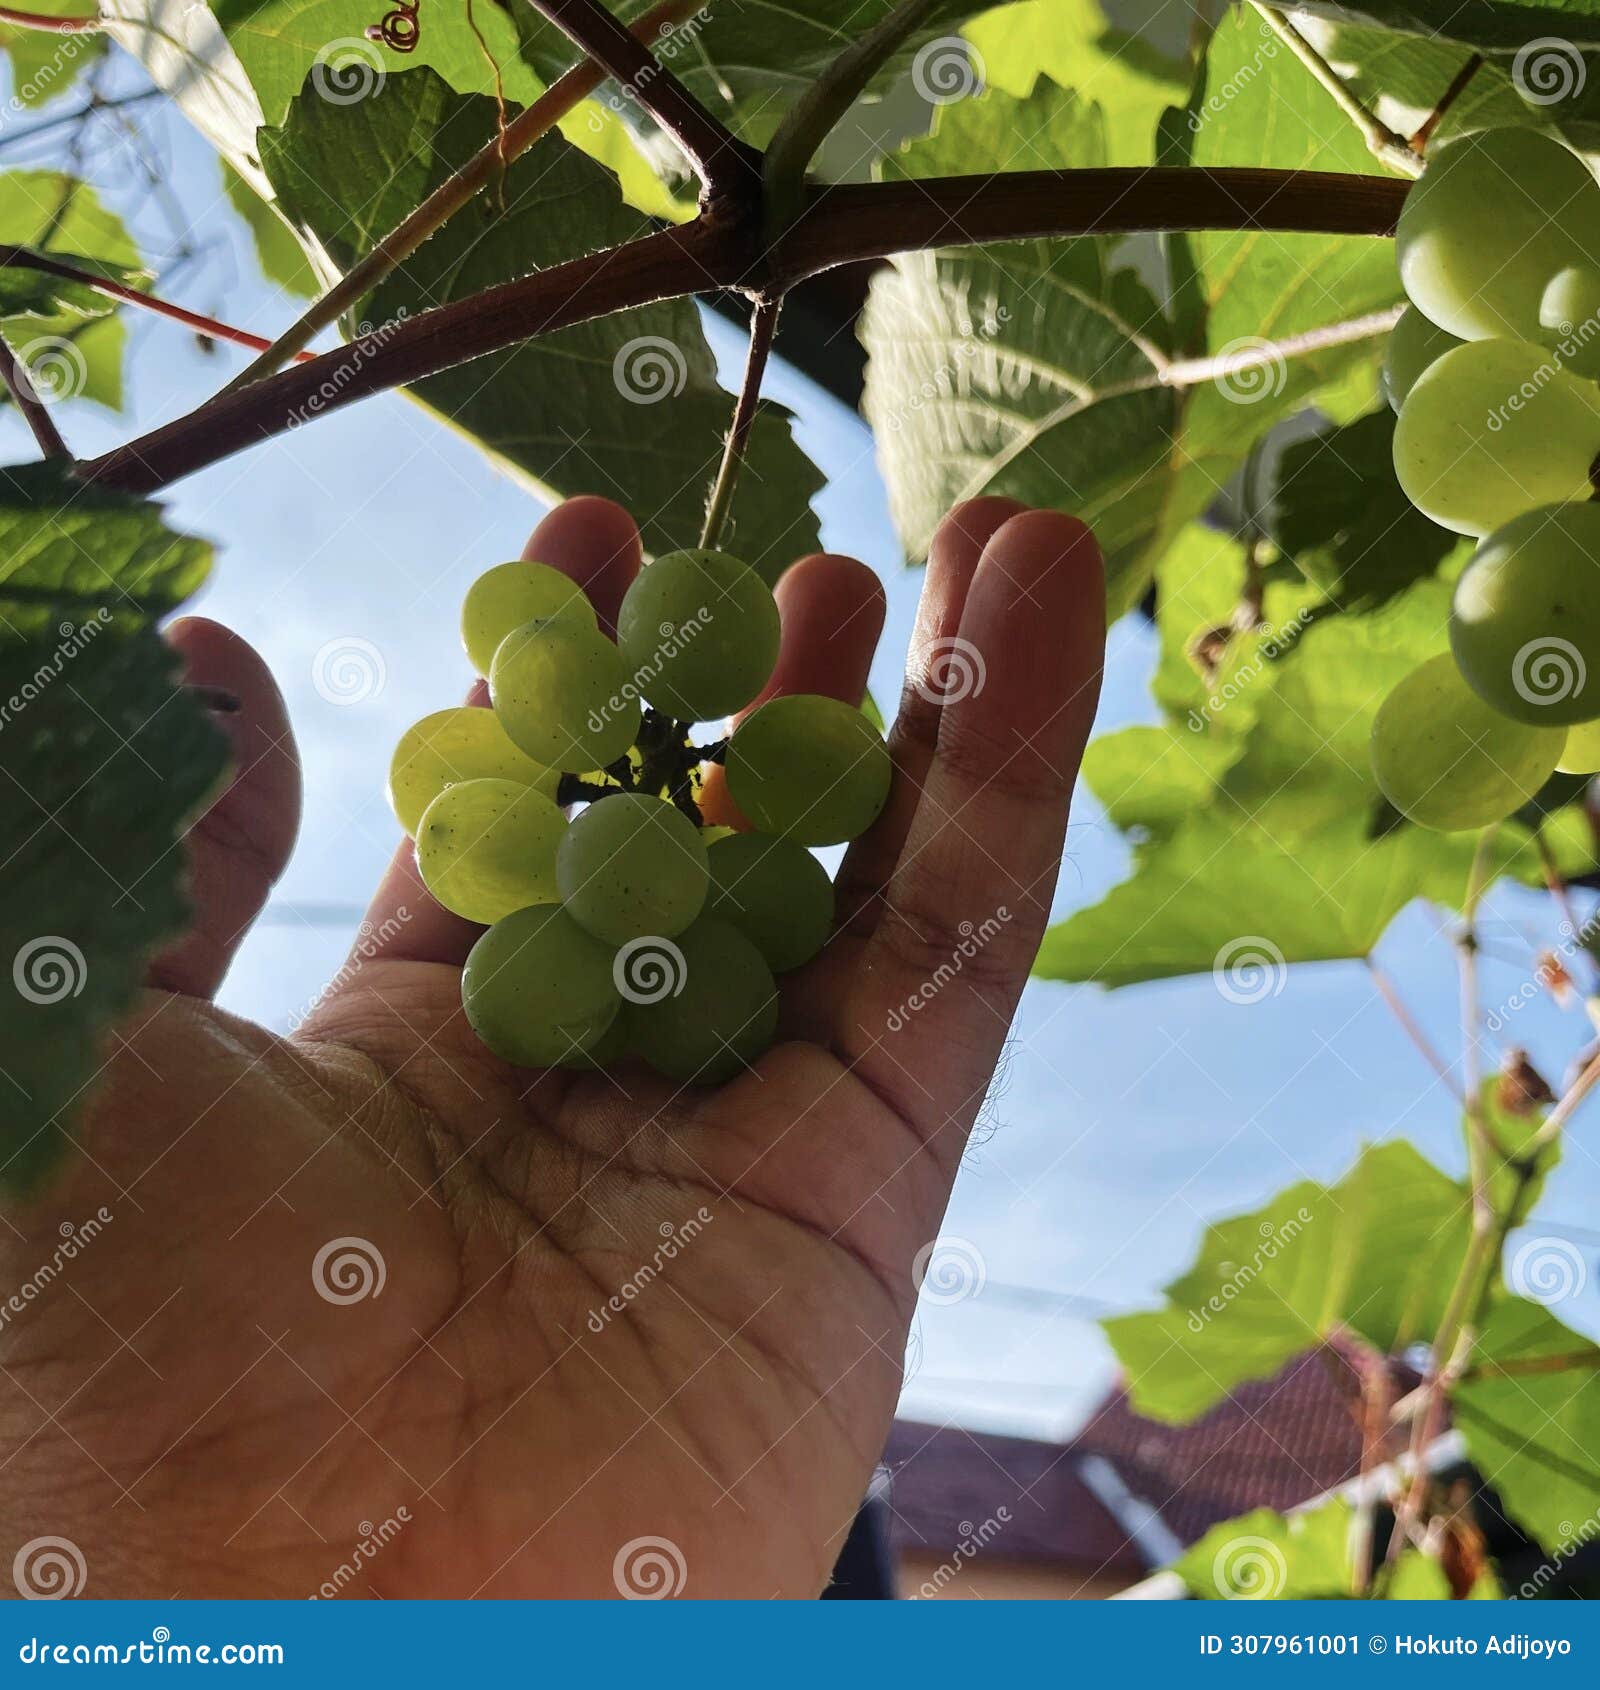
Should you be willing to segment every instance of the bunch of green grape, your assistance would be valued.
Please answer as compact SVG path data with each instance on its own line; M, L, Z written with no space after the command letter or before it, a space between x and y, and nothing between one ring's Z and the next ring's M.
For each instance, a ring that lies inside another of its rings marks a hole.
M1442 147L1407 196L1397 228L1398 269L1409 301L1387 345L1383 385L1395 410L1394 463L1407 498L1433 521L1478 543L1455 588L1449 627L1450 650L1407 676L1385 701L1374 723L1372 753L1377 782L1398 810L1421 825L1447 830L1488 826L1523 806L1556 773L1600 773L1600 470L1600 185L1585 160L1542 132L1510 128L1486 130Z
M412 726L397 746L390 774L390 804L415 845L420 876L441 905L485 927L463 969L463 1008L478 1037L501 1058L523 1067L605 1068L633 1056L675 1081L720 1082L754 1060L774 1039L779 1014L775 975L797 968L820 952L834 925L834 889L810 848L852 840L874 822L889 795L890 761L882 736L859 710L822 695L778 696L749 714L726 740L697 747L691 728L745 710L768 683L779 652L779 613L771 590L754 570L723 552L686 549L647 564L623 599L613 640L577 583L541 562L505 562L478 578L464 600L461 637L470 660L489 685L492 708L442 709ZM752 830L705 826L698 804L707 760L724 762L727 791Z

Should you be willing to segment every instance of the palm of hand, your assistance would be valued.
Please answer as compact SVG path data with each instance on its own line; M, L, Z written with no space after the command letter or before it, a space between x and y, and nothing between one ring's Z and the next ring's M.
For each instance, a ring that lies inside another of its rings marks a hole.
M918 1248L931 1239L1048 899L1069 777L1093 708L1092 657L1071 653L1076 703L1049 697L1024 720L1029 769L999 758L1000 781L973 767L936 708L911 705L898 728L896 801L843 876L863 894L860 917L784 993L787 1041L728 1087L686 1092L640 1073L532 1079L491 1059L464 1025L451 919L421 907L405 940L355 967L297 1040L276 1039L191 997L152 993L121 1037L78 1174L10 1246L13 1283L29 1277L64 1217L114 1216L27 1320L1 1330L15 1539L60 1534L82 1547L96 1594L588 1595L658 1584L692 1595L813 1595L825 1579L882 1444L898 1386ZM994 501L946 529L920 631L960 621L983 548L1037 597L1045 523L1056 565L1080 536L1052 519L1022 518ZM1022 916L941 1000L921 1051L892 1049L882 1011L937 967L961 918L1005 906ZM973 866L955 782L1048 814L1041 836ZM965 719L992 755L991 721ZM1099 591L1077 571L1071 604ZM976 644L988 605L967 606ZM541 529L540 556L562 548Z

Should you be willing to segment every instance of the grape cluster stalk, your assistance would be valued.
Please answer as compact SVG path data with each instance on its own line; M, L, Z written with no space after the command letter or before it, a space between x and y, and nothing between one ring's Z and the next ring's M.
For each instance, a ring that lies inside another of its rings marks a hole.
M463 970L463 1008L475 1032L496 1055L518 1067L598 1069L637 1059L673 1081L714 1084L732 1077L770 1045L778 1025L777 976L810 962L830 937L834 920L833 884L810 848L853 840L873 823L888 797L891 764L882 736L859 709L819 695L784 695L749 710L769 681L779 653L779 612L769 584L727 552L703 549L669 553L646 566L623 598L614 639L603 628L580 585L539 561L501 563L477 579L463 601L461 633L468 659L488 682L492 707L441 709L403 735L391 763L389 796L430 893L450 911L486 927ZM727 819L707 823L700 808L706 767L724 764ZM749 711L726 740L695 747L692 726Z
M1436 151L1402 207L1395 241L1400 274L1409 302L1386 349L1384 385L1396 413L1393 464L1406 497L1431 520L1478 543L1455 586L1448 628L1449 648L1403 679L1380 707L1371 736L1374 772L1388 800L1412 822L1442 831L1491 827L1526 805L1555 774L1600 773L1600 378L1600 186L1587 163L1559 141L1531 129L1484 130Z

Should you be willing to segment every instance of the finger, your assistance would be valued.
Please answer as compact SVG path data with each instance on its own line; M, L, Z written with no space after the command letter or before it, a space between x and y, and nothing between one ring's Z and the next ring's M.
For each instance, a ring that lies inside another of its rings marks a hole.
M642 555L639 533L631 516L616 503L594 495L570 499L549 512L534 529L522 555L560 570L583 587L603 625L612 633L623 594L637 573ZM418 962L460 967L483 928L444 909L426 890L417 867L413 842L406 838L398 847L375 893L361 925L351 959ZM467 705L488 707L488 688L480 679L467 695Z
M150 964L146 978L153 987L208 999L219 987L237 949L287 864L298 829L301 805L301 771L284 701L264 661L247 642L215 621L188 617L172 624L165 637L183 659L187 684L218 688L238 698L239 710L215 717L230 739L232 771L227 788L185 836L187 876L194 917L186 934Z
M1002 497L985 497L958 504L943 520L933 536L907 658L905 684L888 740L895 773L888 802L872 828L849 848L836 881L836 898L841 927L864 937L876 922L882 890L899 861L934 751L945 682L965 671L946 660L955 655L963 609L985 545L1004 523L1028 509L1018 501Z
M1098 546L1082 522L1038 510L1014 517L990 538L969 591L958 631L984 666L981 683L944 703L935 746L902 856L887 885L880 917L843 1004L835 1040L840 1053L880 1096L894 1104L952 1169L985 1093L1046 922L1058 871L1072 788L1097 704L1105 635L1103 571Z
M605 631L614 638L620 602L642 565L642 545L638 529L630 513L610 500L596 496L578 496L557 506L539 523L523 550L523 557L558 569L580 584L589 598Z
M812 554L786 570L775 589L782 625L780 655L764 690L737 719L741 720L772 697L800 693L822 694L857 706L861 702L885 616L886 598L877 574L855 559L840 554ZM747 828L748 824L729 795L721 767L710 767L699 805L706 822Z

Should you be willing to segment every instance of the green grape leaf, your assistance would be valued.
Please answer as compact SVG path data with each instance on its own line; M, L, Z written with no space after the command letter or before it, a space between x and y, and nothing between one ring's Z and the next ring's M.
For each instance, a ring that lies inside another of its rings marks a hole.
M415 395L545 492L605 494L633 509L651 552L694 543L733 404L718 384L694 304L685 300L644 307L549 335L418 383ZM396 76L359 104L338 106L308 92L294 101L285 127L261 134L263 160L286 209L311 229L339 263L346 265L493 133L494 102L454 93L430 70ZM586 250L607 247L641 233L641 218L623 206L609 174L554 135L513 163L503 189L460 214L362 303L359 316L382 325ZM766 402L760 408L726 537L727 545L769 575L820 543L809 502L821 479L791 437L787 412ZM368 160L360 175L341 168L352 155Z
M0 318L12 320L25 317L46 318L66 317L93 318L109 315L116 303L87 282L60 277L27 267L23 261L0 268ZM109 280L130 285L148 279L145 271L76 255L72 260L76 268ZM39 257L54 256L35 249L23 249Z
M1418 512L1400 489L1392 464L1393 414L1387 406L1349 424L1288 445L1278 459L1270 522L1273 538L1309 579L1343 609L1361 611L1383 605L1414 582L1434 574L1449 555L1471 547Z
M1155 1311L1114 1317L1102 1323L1125 1373L1130 1400L1139 1413L1167 1423L1186 1423L1214 1406L1245 1381L1271 1377L1288 1361L1343 1330L1355 1333L1386 1355L1431 1338L1441 1318L1470 1227L1470 1194L1403 1140L1367 1147L1344 1177L1329 1186L1307 1180L1280 1192L1261 1208L1208 1226L1193 1264L1165 1289L1165 1306Z
M864 411L875 432L896 523L909 554L920 559L942 514L960 500L985 492L1073 510L1097 522L1109 551L1115 547L1118 503L1138 469L1153 470L1164 460L1177 413L1176 397L1160 381L1168 327L1154 299L1129 271L1114 267L1109 241L1084 239L902 255L875 276L861 330L869 355ZM883 164L884 177L908 180L955 171L1092 166L1105 161L1104 126L1099 111L1045 80L1023 101L996 91L943 109L935 133ZM1113 602L1126 603L1113 583Z
M36 1187L68 1144L71 1121L96 1082L106 1027L131 1004L148 952L181 928L186 912L177 839L222 772L225 747L202 707L176 685L178 664L154 628L153 618L194 590L210 564L208 545L167 531L154 504L72 483L58 466L45 464L0 471L0 766L9 798L0 817L0 855L8 866L0 895L0 956L9 997L0 1025L0 1188L16 1194Z
M1454 1594L1441 1563L1409 1547L1390 1565L1357 1570L1354 1559L1360 1537L1358 1512L1348 1500L1336 1496L1285 1516L1265 1507L1214 1526L1173 1565L1195 1598L1230 1600L1348 1599L1357 1594L1358 1580L1375 1573L1372 1593L1390 1600L1449 1600ZM1492 1574L1484 1572L1468 1594L1471 1599L1493 1599L1501 1593Z
M1496 1303L1477 1338L1466 1374L1452 1393L1452 1413L1465 1438L1471 1461L1498 1493L1508 1513L1549 1551L1574 1550L1584 1541L1574 1535L1600 1508L1600 1359L1600 1348L1568 1329L1541 1301L1557 1301L1581 1288L1588 1264L1566 1239L1534 1237L1508 1251L1508 1280L1540 1295L1541 1303L1506 1294Z
M35 388L45 400L85 397L116 410L122 403L122 360L126 334L119 318L107 312L108 303L87 288L60 293L55 310L33 290L43 281L59 291L73 286L49 279L19 280L33 273L9 269L0 272L0 328L30 375ZM48 252L103 274L136 283L145 278L138 250L120 219L104 208L94 190L73 176L44 169L0 172L0 242ZM7 305L3 288L21 289L16 305Z
M324 291L317 270L277 205L259 195L232 164L219 156L225 194L249 229L260 268L266 280L294 298L312 299Z
M1377 0L1363 0L1354 5L1332 0L1308 0L1305 10L1341 21L1354 20L1374 28L1456 41L1487 49L1511 51L1531 41L1553 38L1583 46L1600 46L1600 0L1540 0L1540 4L1524 4L1509 0Z

